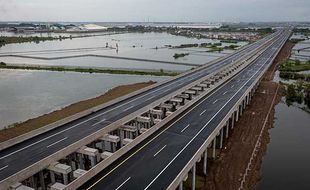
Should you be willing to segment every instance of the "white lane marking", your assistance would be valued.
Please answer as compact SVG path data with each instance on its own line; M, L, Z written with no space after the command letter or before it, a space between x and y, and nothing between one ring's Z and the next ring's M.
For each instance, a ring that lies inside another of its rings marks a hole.
M123 112L124 112L134 107L133 105L129 107L124 109Z
M217 98L212 104L215 104L218 100Z
M188 125L181 130L181 133L185 131L190 125L189 123Z
M188 79L190 75L181 79L171 82L171 83L161 87L156 90L152 91L133 99L132 100L125 103L117 106L100 114L94 116L73 126L56 133L52 135L42 139L36 142L26 146L18 150L12 152L2 157L0 157L0 160L10 156L21 151L26 149L32 146L42 142L57 135L74 128L91 120L95 118L103 115L125 105L143 97L144 97L152 93L154 93L162 89L172 85L177 82L183 81ZM218 65L219 63L224 62L235 56L237 54L233 54L231 57L229 56L218 62L218 64L215 63L215 64L208 67L206 67L206 68L196 72L196 74L201 72L205 72L205 69L217 68L221 65ZM241 51L237 53L241 53L243 51ZM240 56L242 57L246 56L244 55Z
M201 112L200 115L201 116L207 111L205 110Z
M231 88L234 88L234 85L232 85Z
M62 139L51 144L46 147L48 148L57 144L58 143L59 143L67 139L69 137L66 137Z
M222 107L215 113L212 117L198 132L181 150L164 168L161 171L148 185L144 190L148 189L155 181L175 160L190 144L194 141L197 137L207 126L225 107L242 89L258 72L265 64L261 66L260 69L255 72L255 74L250 77L239 89ZM271 56L268 58L271 58L272 54ZM267 62L268 61L264 62L267 63Z
M228 92L226 91L222 94L224 95Z
M150 100L154 98L156 96L152 96L148 98L146 99L149 100Z
M166 148L167 145L166 145L163 147L152 156L155 157L165 148Z
M107 120L105 119L103 119L99 121L92 125L93 126L94 126L103 122Z
M131 177L128 178L119 186L114 190L119 190L125 183L131 179Z
M162 92L166 92L170 90L170 88L167 89Z
M1 168L0 167L0 171L3 170L9 166L7 165Z

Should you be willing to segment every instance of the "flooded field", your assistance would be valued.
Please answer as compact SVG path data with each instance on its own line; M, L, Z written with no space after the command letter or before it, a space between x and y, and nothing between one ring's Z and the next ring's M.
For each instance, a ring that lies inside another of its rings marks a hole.
M0 119L0 129L13 123L22 121L42 115L64 107L73 103L98 96L104 93L108 90L116 86L141 82L146 82L150 80L157 81L161 81L167 79L168 77L137 76L133 75L121 75L99 74L91 74L67 72L26 71L17 70L0 70Z
M197 39L171 35L166 33L124 33L126 34L107 35L79 38L68 39L60 41L51 41L41 42L38 44L32 43L14 44L10 44L0 48L0 56L11 55L19 55L46 58L50 58L92 54L93 55L102 55L154 60L195 64L203 64L233 52L230 50L226 50L220 53L216 53L206 52L208 48L188 48L172 49L167 47L167 45L174 46L178 46L182 44L205 43L215 43L219 42L218 40L204 39ZM159 63L127 60L122 60L109 58L87 57L83 57L63 59L51 60L11 57L0 57L0 61L8 63L23 64L63 65L76 66L91 66L109 68L129 68L149 70L159 70L161 69L173 71L183 71L191 69L191 66L164 64ZM172 58L175 53L189 53L189 56L177 59ZM241 41L238 45L242 46L247 43ZM222 46L230 45L223 43ZM118 45L118 51L116 48Z
M197 39L171 35L166 33L129 33L117 34L105 33L83 34L73 34L55 33L50 36L70 36L91 35L88 37L74 38L70 39L48 41L37 43L8 44L0 48L0 62L4 62L7 64L17 64L80 67L111 68L133 70L152 70L175 71L182 72L193 68L199 65L204 64L232 52L232 50L226 50L222 52L206 52L209 48L168 48L172 46L180 46L181 44L208 43L216 43L220 41L216 40L206 39ZM109 89L124 84L129 84L151 80L160 81L168 77L133 76L123 75L91 74L85 74L66 72L42 72L14 70L0 70L0 89L1 93L0 106L0 128L11 124L17 122L23 121L61 108L72 103L91 98L102 94ZM189 53L188 56L176 59L172 56L176 53ZM22 36L41 36L46 37L46 34L22 34ZM16 34L5 32L0 32L1 36L12 36ZM236 45L243 46L247 42L241 42ZM143 59L141 60L132 60L126 58ZM222 46L230 45L222 42ZM163 61L163 63L159 63L154 61ZM143 61L144 58L151 61ZM109 57L99 57L96 55L103 56Z

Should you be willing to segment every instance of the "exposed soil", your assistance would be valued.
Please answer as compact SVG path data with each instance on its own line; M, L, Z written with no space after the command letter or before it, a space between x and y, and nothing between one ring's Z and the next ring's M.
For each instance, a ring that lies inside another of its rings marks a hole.
M278 103L285 92L284 87L279 84L272 81L276 69L277 71L278 64L289 57L292 48L294 44L288 41L275 60L273 64L266 73L263 80L260 84L258 89L254 97L233 130L216 160L209 159L208 164L208 173L206 178L202 176L202 164L198 163L198 175L200 175L197 179L198 189L227 190L234 190L239 189L243 175L248 164L256 142L265 120L267 117L267 123L262 138L261 145L256 156L252 162L251 169L247 176L243 189L253 189L261 177L260 171L263 157L266 152L268 144L270 140L268 129L273 128L274 118L274 107ZM269 116L266 115L271 107L271 111ZM271 105L274 98L275 98L274 104Z
M91 108L107 102L117 98L138 90L156 83L152 81L147 82L139 83L129 85L125 85L116 87L110 90L104 94L95 98L90 99L75 103L64 108L38 117L15 125L15 127L7 129L1 130L0 135L0 142L2 142L18 136L39 128L47 125L62 119L73 115L77 113Z

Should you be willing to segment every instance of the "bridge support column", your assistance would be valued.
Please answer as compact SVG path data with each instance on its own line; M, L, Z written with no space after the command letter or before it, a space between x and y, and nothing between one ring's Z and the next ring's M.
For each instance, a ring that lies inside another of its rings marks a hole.
M220 149L222 149L223 145L223 134L224 128L221 128L220 131Z
M40 171L39 174L40 185L42 190L46 190L46 188L45 184L43 171Z
M232 117L231 129L235 128L234 127L235 121L235 114L233 114Z
M212 156L214 160L216 157L216 136L213 141L213 149Z
M207 174L207 159L208 155L207 157L208 152L207 149L204 153L204 159L203 168L203 172L206 176Z
M238 108L236 112L236 116L235 121L238 122L239 118L239 105Z
M179 190L183 190L183 179L179 185L179 189L178 187Z
M226 135L225 133L226 137L225 135L226 139L229 137L229 130L230 124L229 126L230 120L230 118L226 123ZM232 122L233 122L233 121L232 120Z
M196 174L196 163L195 163L192 169L192 190L195 190L195 186Z

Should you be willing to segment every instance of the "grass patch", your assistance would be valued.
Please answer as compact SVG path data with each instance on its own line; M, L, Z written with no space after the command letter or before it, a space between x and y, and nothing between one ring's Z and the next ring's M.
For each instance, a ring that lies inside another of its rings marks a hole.
M176 59L187 56L190 54L188 53L176 53L173 55L174 59Z
M4 65L0 63L0 69L14 69L33 70L39 70L56 71L60 72L67 71L75 72L88 73L100 73L115 74L119 74L138 75L143 75L162 76L175 76L179 74L181 73L173 72L165 72L165 71L161 69L160 71L145 71L127 70L107 69L87 68L76 68L56 67L49 67L43 66L45 67L33 66L27 66L19 65L21 66L13 65L5 65L5 62Z

